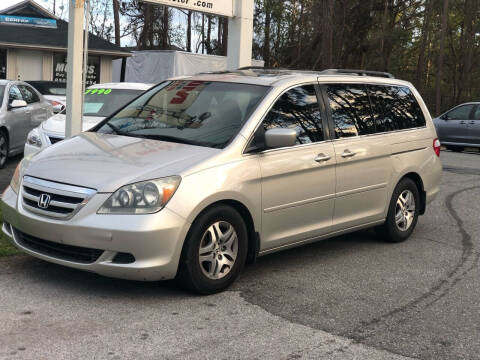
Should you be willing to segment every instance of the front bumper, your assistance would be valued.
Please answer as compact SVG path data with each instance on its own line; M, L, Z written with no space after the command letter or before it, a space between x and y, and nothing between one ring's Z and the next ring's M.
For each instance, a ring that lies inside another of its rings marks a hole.
M176 276L183 243L190 225L185 219L166 208L155 214L147 215L97 215L97 210L111 194L96 194L71 220L65 221L56 220L33 214L24 209L15 192L9 187L1 200L4 223L3 230L18 248L31 255L47 261L74 268L93 272L110 277L134 280L149 281L172 279ZM78 247L101 250L99 256L91 263L79 262L41 250L22 241L22 234L70 249ZM119 252L134 255L134 262L127 264L118 263L114 260Z

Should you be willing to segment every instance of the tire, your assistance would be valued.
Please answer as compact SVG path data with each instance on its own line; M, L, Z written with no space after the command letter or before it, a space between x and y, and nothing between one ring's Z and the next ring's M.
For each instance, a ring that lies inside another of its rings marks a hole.
M216 293L225 289L232 284L242 271L246 261L248 246L248 231L242 216L234 209L228 206L220 205L207 210L194 221L185 241L180 264L178 278L184 287L194 292L204 295ZM230 232L229 225L234 231Z
M8 158L9 152L8 138L4 132L0 130L0 169L4 168Z
M383 225L376 228L377 232L382 239L387 242L398 243L407 240L413 232L417 224L421 206L419 190L415 182L408 178L404 178L399 182L394 191L390 202L389 209L386 221ZM413 208L411 202L413 200Z
M455 152L461 152L465 149L464 148L460 146L449 145L445 147L447 148L445 149Z

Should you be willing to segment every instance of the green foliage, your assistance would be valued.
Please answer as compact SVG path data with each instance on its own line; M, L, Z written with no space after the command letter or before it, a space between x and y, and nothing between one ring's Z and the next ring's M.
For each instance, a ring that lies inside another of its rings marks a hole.
M11 243L9 239L0 231L0 257L7 256L15 255L20 253ZM0 229L1 229L3 222L2 213L0 207Z

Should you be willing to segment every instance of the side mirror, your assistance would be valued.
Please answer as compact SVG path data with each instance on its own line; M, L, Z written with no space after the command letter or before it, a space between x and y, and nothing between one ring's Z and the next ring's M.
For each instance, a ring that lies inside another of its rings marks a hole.
M266 130L265 135L265 140L267 148L275 148L290 147L296 145L297 132L293 129L277 128Z
M53 110L52 108L54 114L57 114L62 112L65 108L66 107L61 104L57 104L53 106Z
M447 121L445 120L449 120L449 116L446 114L445 114L440 117L441 119Z
M15 99L17 100L14 100L10 103L9 108L12 109L25 107L27 106L27 102L23 100L21 100Z

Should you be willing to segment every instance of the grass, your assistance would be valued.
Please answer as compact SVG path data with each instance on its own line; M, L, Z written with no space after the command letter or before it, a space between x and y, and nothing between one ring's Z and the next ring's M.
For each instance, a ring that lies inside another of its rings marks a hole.
M0 253L0 257L15 255L20 253L20 251L13 246L7 236L0 230ZM0 229L3 224L3 219L1 211L1 207L0 209Z

